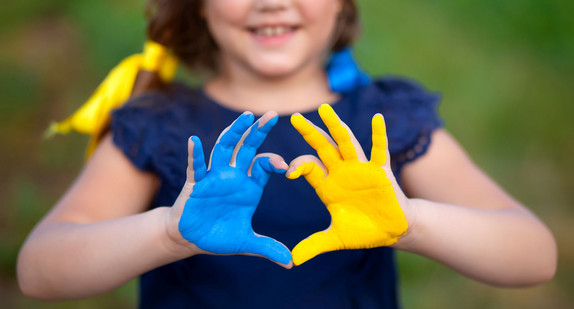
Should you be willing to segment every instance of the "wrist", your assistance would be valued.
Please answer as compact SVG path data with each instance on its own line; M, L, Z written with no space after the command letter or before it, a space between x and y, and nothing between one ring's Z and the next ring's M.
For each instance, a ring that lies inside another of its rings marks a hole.
M172 207L159 207L153 210L157 212L162 221L158 226L162 227L160 231L160 241L168 253L173 256L175 260L183 259L204 252L192 243L183 238L178 228L178 220L174 220L174 212Z
M420 232L420 217L420 210L422 209L421 204L423 204L425 200L417 199L410 199L406 198L406 202L404 204L403 210L407 223L408 227L406 233L402 236L399 239L392 247L398 249L408 251L415 246Z

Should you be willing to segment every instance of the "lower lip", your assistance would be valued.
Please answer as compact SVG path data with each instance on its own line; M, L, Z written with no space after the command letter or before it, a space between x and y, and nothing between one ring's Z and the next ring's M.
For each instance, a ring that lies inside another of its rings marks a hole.
M297 30L292 30L294 31L287 32L281 35L267 37L255 34L256 33L250 32L250 33L252 37L257 42L260 44L267 46L279 46L284 44L291 40L294 36L294 35Z

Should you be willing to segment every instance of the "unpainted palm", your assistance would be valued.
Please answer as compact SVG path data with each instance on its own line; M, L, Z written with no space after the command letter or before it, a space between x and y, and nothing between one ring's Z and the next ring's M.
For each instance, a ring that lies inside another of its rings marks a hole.
M313 234L299 243L292 251L294 265L299 265L324 252L346 249L362 249L392 245L406 232L408 227L406 219L394 189L392 173L387 159L388 155L387 142L383 117L378 114L372 119L373 137L373 145L371 159L367 161L360 146L349 129L341 121L329 105L322 105L319 109L319 113L335 141L331 140L327 134L300 115L294 115L291 119L293 125L305 139L317 152L325 168L312 161L295 166L295 170L286 176L291 179L304 175L309 184L313 187L331 215L331 224L328 229Z

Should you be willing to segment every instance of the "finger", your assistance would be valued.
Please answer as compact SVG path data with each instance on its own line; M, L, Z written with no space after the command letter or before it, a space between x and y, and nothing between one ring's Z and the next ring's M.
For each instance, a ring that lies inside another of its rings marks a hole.
M371 159L370 161L378 166L382 166L386 164L387 160L387 141L385 124L383 116L380 114L376 114L372 119L372 137L373 143L371 153Z
M258 255L266 258L279 264L287 266L292 263L292 258L291 253L287 247L281 243L269 237L254 234L253 237L248 239L245 243L242 249L245 253Z
M246 112L241 115L228 127L220 135L212 151L210 163L210 169L213 168L224 167L229 165L233 156L234 149L236 145L240 140L246 130L250 127L253 122L254 118L253 114Z
M330 105L323 103L319 109L319 115L327 127L331 135L332 135L340 150L342 157L347 160L357 159L362 162L367 162L366 156L360 144L350 129L338 116Z
M322 104L319 108L319 114L321 118L327 127L332 137L333 137L339 148L342 156L345 160L352 160L358 158L357 153L357 149L352 141L351 134L350 130L343 123L338 117L330 105L326 104Z
M205 176L207 172L203 149L202 144L200 140L197 136L191 136L188 142L188 162L187 177L188 181L193 183L201 181Z
M245 134L241 141L236 148L238 148L237 154L235 160L236 167L243 171L247 171L251 164L259 147L260 147L263 142L272 128L274 127L278 120L278 115L274 112L269 112L264 115L250 128L249 132Z
M291 123L295 128L303 137L310 146L316 150L318 155L321 159L325 166L329 167L339 163L342 159L338 150L329 140L330 138L326 133L299 114L293 114L291 117Z
M186 202L185 201L189 198L193 191L195 184L200 181L204 178L206 174L206 170L204 154L202 145L200 139L196 136L191 136L188 140L188 164L186 174L187 172L187 179L181 191L174 204L175 205L179 205ZM181 208L179 216L183 210L183 208Z
M320 187L320 184L327 175L326 168L319 159L313 156L309 155L305 155L297 158L292 161L287 172L286 177L290 179L296 179L303 175L309 184L314 188Z
M255 157L253 164L249 172L250 177L262 186L265 186L271 174L275 172L281 174L285 173L288 167L288 166L280 156L275 154L260 154Z
M298 266L320 254L331 251L339 250L343 248L338 239L333 234L329 233L329 229L324 231L318 232L313 234L296 245L292 252L293 263Z

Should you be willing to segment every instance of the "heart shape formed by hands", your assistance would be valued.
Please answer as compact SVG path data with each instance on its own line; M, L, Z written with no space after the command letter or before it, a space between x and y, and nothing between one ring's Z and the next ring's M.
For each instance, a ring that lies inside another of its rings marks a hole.
M338 117L329 105L323 104L318 111L333 138L299 114L292 115L291 121L294 127L317 152L320 159L310 156L302 156L293 161L286 176L293 180L303 175L326 206L331 216L331 224L328 229L313 234L296 245L292 253L281 243L271 238L256 234L251 225L251 220L271 173L284 173L286 165L278 155L272 154L256 155L257 150L277 120L277 116L269 117L269 112L253 125L254 115L245 112L220 135L211 155L210 168L206 166L201 143L198 137L191 136L188 170L188 179L182 193L190 188L177 225L181 236L205 252L213 254L245 254L265 257L287 268L294 264L298 266L321 253L346 249L364 249L394 244L407 230L408 226L401 204L407 203L407 199L397 185L390 167L384 121L382 115L376 114L372 119L373 139L371 159L367 160L363 150L350 130Z

